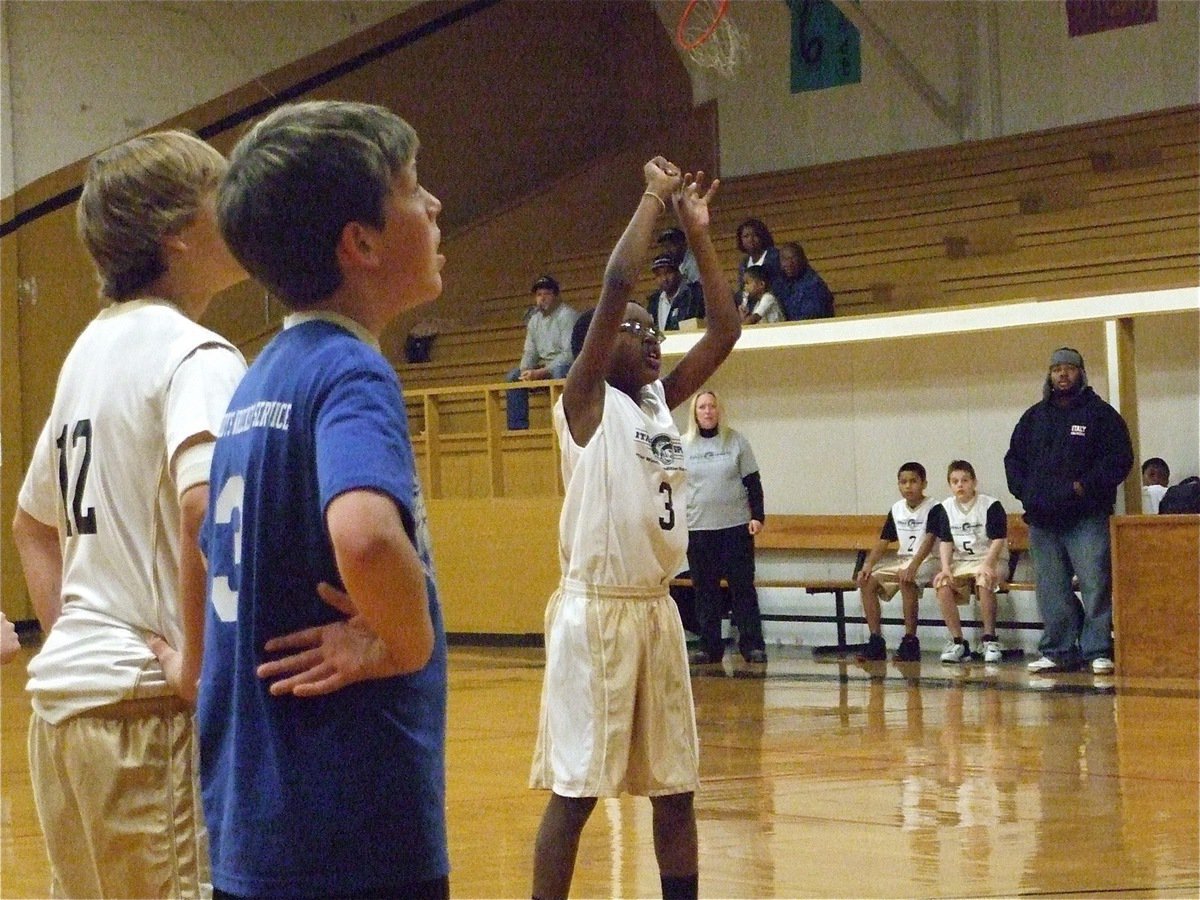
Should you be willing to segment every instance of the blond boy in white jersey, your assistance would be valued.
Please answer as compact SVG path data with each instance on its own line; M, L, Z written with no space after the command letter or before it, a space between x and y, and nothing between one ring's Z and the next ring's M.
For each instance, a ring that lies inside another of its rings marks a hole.
M98 155L90 164L77 211L78 231L96 267L107 305L81 334L64 361L50 412L21 487L13 531L33 606L47 640L29 666L32 707L29 740L31 782L50 860L52 897L196 897L208 891L209 863L193 755L192 705L196 695L203 636L204 567L196 536L207 507L209 470L215 433L245 366L240 353L222 338L197 323L215 293L246 277L219 237L213 195L227 163L215 149L188 133L166 132L137 137Z
M941 542L939 549L941 567L933 583L950 637L940 658L945 663L966 662L970 657L970 648L963 636L958 606L969 602L973 587L978 595L983 625L981 644L984 661L988 663L1000 662L1004 651L996 637L997 602L995 592L1000 582L1000 563L1007 553L1007 519L1004 509L997 499L976 491L976 476L972 465L964 460L954 460L948 466L948 481L953 495L940 504L930 518L929 527Z
M893 505L885 522L879 540L869 553L856 576L864 612L870 634L867 644L859 659L865 661L886 660L886 645L881 633L881 601L888 601L899 591L902 596L905 632L895 657L896 661L908 662L920 660L920 644L916 634L918 619L918 601L921 593L928 584L933 568L929 555L935 540L927 527L928 514L935 502L925 496L927 478L924 466L916 462L904 462L898 470L897 483L902 499ZM884 558L893 542L898 545L894 556Z
M728 355L740 334L740 318L726 285L709 231L709 206L718 182L702 192L703 173L682 175L677 167L658 156L643 167L647 188L607 264L599 305L578 320L572 342L577 355L553 415L560 439L566 493L560 525L560 559L564 578L546 611L546 669L531 786L552 790L536 839L532 895L543 900L568 896L580 835L599 797L612 797L624 792L651 797L656 849L664 897L697 897L698 850L693 799L698 783L698 752L686 648L679 614L668 592L669 579L684 565L687 537L685 478L680 437L669 412L698 389ZM670 201L699 264L703 289L713 297L704 335L669 374L660 378L662 336L645 309L629 300L660 214Z

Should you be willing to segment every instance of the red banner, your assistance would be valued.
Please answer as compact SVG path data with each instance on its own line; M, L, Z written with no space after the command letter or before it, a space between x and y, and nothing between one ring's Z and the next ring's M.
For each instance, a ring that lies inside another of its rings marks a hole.
M1124 27L1149 23L1157 21L1157 0L1065 0L1069 36L1076 37Z

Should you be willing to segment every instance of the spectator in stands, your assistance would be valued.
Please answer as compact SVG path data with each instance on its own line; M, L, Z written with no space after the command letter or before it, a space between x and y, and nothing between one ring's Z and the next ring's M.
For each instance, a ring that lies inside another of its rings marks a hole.
M1168 464L1162 458L1153 457L1146 460L1141 466L1142 482L1143 514L1157 514L1161 500L1169 485L1170 472Z
M758 265L766 269L768 286L773 288L775 282L781 275L779 252L775 246L773 236L765 224L759 219L751 218L742 222L737 228L737 247L744 256L739 265L739 271L736 296L740 298L744 290L744 273L749 266Z
M779 248L781 275L774 285L774 291L789 321L832 317L834 313L834 298L826 283L811 266L801 245L790 241Z
M760 322L773 323L784 321L784 314L775 295L770 292L766 269L762 266L748 266L743 274L744 290L740 306L740 311L745 324L752 325Z
M519 366L508 373L506 380L512 382L525 382L565 377L573 359L570 347L570 336L578 314L572 307L562 304L559 283L551 275L542 275L535 280L531 288L535 306L527 321L523 354ZM526 430L529 426L529 402L527 389L515 389L507 392L507 426L509 430Z
M672 256L664 254L656 258L652 264L652 270L659 283L659 288L648 296L647 309L658 330L662 332L678 330L680 321L704 318L704 301L702 287L699 282L687 282L683 277L679 267Z
M1031 671L1049 673L1077 668L1081 661L1089 662L1094 673L1112 673L1112 612L1109 525L1117 490L1135 462L1128 428L1121 415L1089 388L1082 354L1067 346L1053 351L1041 401L1025 411L1014 429L1005 459L1009 491L1023 503L1029 530L1030 550L1036 573L1036 598L1045 627L1039 646L1043 657L1028 664ZM1081 598L1072 591L1072 575L1078 578Z
M681 228L673 227L665 230L660 234L657 243L661 247L660 255L668 255L676 262L684 282L689 284L698 283L700 279L699 268L694 255L687 243L686 237Z
M683 441L688 477L688 562L695 590L695 615L702 647L689 654L692 664L720 663L725 653L721 630L725 603L720 584L722 577L728 582L732 604L732 621L738 630L738 648L746 662L761 664L767 661L757 594L755 586L754 536L761 530L765 517L762 486L757 463L748 440L739 432L727 426L717 393L705 390L693 396L688 431Z
M996 636L997 606L995 592L1000 580L1000 565L1007 555L1007 516L1001 504L996 498L977 492L975 469L966 460L954 460L949 465L947 475L952 495L932 510L927 528L939 539L940 569L933 583L950 637L940 658L945 664L969 661L971 648L963 636L958 606L969 602L973 588L978 595L983 625L981 644L984 662L999 662L1004 652Z
M918 603L921 592L929 583L935 565L930 553L936 538L928 529L928 516L936 501L926 497L927 475L923 464L909 461L902 464L897 473L897 484L902 499L893 504L884 523L879 540L864 561L856 577L870 634L861 660L886 660L886 645L881 633L881 601L889 601L897 592L901 593L905 632L895 657L896 661L919 661L920 645L917 635ZM887 554L890 544L899 544L895 554Z

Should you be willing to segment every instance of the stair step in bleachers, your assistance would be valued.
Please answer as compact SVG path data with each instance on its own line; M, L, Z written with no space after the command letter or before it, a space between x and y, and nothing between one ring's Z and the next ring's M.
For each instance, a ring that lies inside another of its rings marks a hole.
M839 315L891 312L902 309L1197 285L1200 256L1200 147L1200 107L1194 106L1051 131L738 178L724 183L714 211L714 245L730 283L735 279L739 257L734 229L745 218L758 217L769 225L778 243L797 239L834 292ZM476 323L438 336L430 363L400 367L408 385L431 386L500 379L519 359L524 333L522 316L531 302L527 292L481 292ZM545 266L562 283L564 301L583 311L596 303L608 255L625 222L596 223L593 248L568 248ZM640 300L657 285L647 268L633 295Z

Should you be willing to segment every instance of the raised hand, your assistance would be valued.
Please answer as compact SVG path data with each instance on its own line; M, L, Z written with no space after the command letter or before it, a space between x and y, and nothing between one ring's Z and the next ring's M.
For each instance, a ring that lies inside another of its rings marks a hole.
M646 189L661 199L665 202L678 191L681 184L681 175L679 167L659 155L645 164L643 171L646 182Z
M715 194L720 183L718 179L712 180L707 189L703 190L704 171L698 171L694 176L690 173L683 176L682 187L674 196L677 217L686 233L694 229L707 229L710 223L709 205Z

